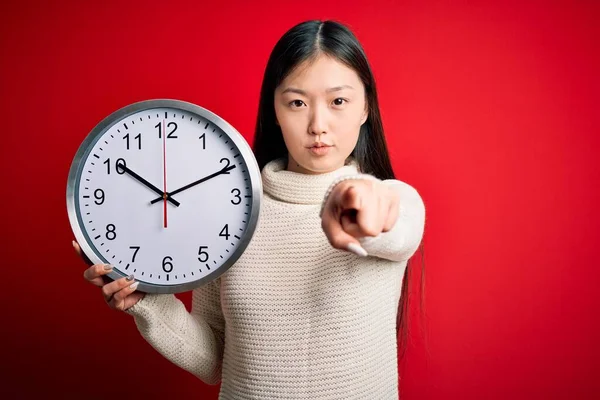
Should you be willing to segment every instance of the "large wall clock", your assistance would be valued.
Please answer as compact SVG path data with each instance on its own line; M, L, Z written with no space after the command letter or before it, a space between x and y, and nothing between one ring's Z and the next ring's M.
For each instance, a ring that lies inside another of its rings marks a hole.
M241 134L222 118L200 106L177 100L159 99L134 103L112 113L95 126L79 147L70 168L67 186L67 209L72 230L84 253L95 263L109 263L115 267L108 277L115 279L132 274L139 283L138 290L149 293L176 293L190 290L218 277L234 264L250 242L258 221L262 191L260 171L250 147Z

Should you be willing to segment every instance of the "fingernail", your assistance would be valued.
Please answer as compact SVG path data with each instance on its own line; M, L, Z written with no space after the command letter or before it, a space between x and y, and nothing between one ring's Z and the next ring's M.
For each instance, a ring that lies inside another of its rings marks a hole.
M139 281L137 281L135 282L128 287L132 290L134 290L138 287Z
M364 248L358 244L354 243L350 243L347 245L347 249L352 252L362 257L366 257L368 254Z
M134 279L134 275L133 274L129 275L126 279L126 281L132 281Z
M104 270L112 270L113 266L109 264L105 264L104 266Z
M76 248L76 244L74 240L73 239L72 244L73 248Z

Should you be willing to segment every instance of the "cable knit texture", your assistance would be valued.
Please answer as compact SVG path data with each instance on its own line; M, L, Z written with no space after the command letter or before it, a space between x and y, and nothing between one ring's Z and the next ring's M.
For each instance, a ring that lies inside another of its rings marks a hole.
M219 399L323 399L398 399L397 351L395 322L402 281L407 261L415 252L422 238L425 221L425 209L422 199L412 186L397 180L382 181L400 192L399 216L392 230L374 237L359 239L369 256L363 258L349 252L332 248L322 230L319 213L326 193L339 178L352 175L360 179L361 174L353 162L333 172L319 175L306 175L285 170L285 159L278 159L267 164L262 171L264 191L260 218L252 241L235 265L211 283L193 290L191 314L175 295L148 294L129 310L142 336L166 358L209 384L221 383Z

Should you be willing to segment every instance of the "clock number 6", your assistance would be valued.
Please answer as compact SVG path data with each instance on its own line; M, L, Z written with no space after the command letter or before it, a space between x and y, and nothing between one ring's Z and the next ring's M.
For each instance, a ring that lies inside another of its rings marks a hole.
M173 265L171 261L173 260L173 258L169 256L165 256L162 262L162 266L163 270L167 273L170 273L173 269Z

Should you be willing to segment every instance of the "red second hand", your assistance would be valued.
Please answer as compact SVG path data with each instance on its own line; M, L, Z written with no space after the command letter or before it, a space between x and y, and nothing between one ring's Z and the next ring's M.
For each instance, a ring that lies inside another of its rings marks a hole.
M164 224L164 228L167 228L167 194L166 171L166 139L165 120L163 120L163 129L162 133L163 137L163 206Z

